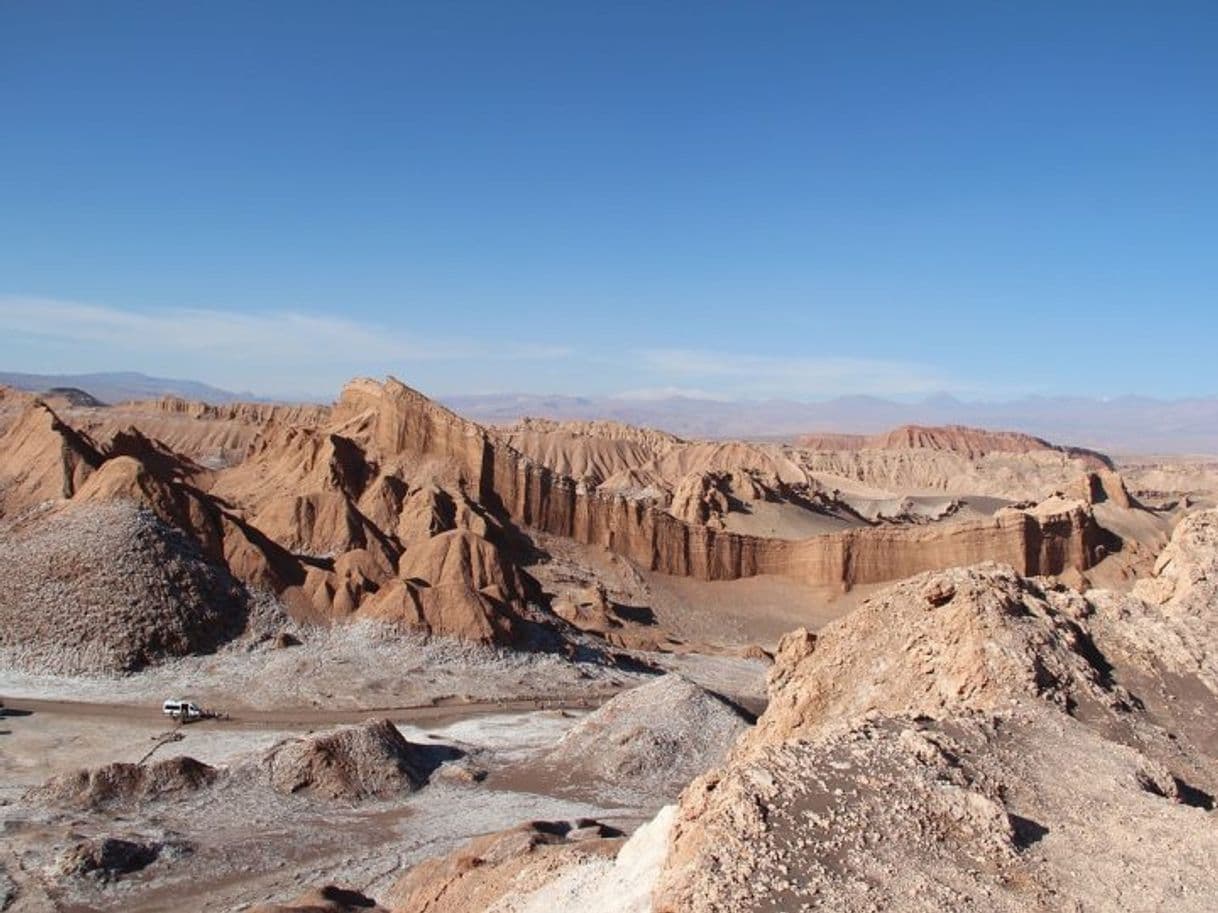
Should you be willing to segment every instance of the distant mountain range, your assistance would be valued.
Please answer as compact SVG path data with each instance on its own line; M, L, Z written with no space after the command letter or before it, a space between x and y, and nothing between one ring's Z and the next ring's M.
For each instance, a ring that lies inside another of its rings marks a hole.
M193 380L154 377L134 372L113 372L82 374L36 374L9 372L0 372L0 384L27 391L39 393L54 388L73 388L83 390L104 403L113 404L131 400L155 398L165 395L174 395L189 399L218 403L238 401L262 401L252 393L236 393Z
M785 438L820 432L873 434L904 424L955 424L1025 432L1057 443L1091 447L1113 453L1218 454L1218 396L1169 400L1132 396L1110 398L1032 396L1004 402L966 402L944 394L911 403L866 396L847 396L819 402L777 401L721 401L677 396L653 399L504 393L500 394L440 396L437 400L466 417L488 424L507 423L528 416L568 420L607 419L659 428L690 438ZM0 372L0 384L39 393L60 386L80 389L107 403L172 395L216 403L268 400L250 393L237 393L192 380L153 377L133 372L51 375Z
M1170 400L1128 396L1109 399L1035 396L1004 402L965 402L944 394L916 402L900 402L867 396L847 396L820 402L774 401L719 401L678 397L644 400L626 398L495 394L439 397L443 403L466 417L486 423L510 422L525 415L558 419L607 419L660 428L685 437L708 438L787 438L817 432L874 434L904 424L942 425L956 424L1029 433L1057 443L1090 447L1114 453L1163 453L1218 454L1218 397Z

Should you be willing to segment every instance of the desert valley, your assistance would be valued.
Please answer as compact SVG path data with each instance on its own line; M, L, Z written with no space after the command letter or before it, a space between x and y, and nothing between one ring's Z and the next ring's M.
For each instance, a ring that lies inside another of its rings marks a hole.
M659 913L802 910L1212 911L1218 816L1218 466L1204 459L1123 458L1009 431L906 425L878 435L807 433L781 441L697 440L614 422L533 418L482 426L392 378L351 380L333 405L210 404L171 397L106 405L79 390L0 391L0 823L0 909L15 911L311 911ZM164 700L189 701L203 719L170 719Z

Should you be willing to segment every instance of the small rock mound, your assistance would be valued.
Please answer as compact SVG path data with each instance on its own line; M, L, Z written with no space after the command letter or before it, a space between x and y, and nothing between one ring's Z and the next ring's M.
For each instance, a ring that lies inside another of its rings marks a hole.
M71 505L0 529L0 550L5 554L5 573L0 576L0 653L9 665L62 674L133 671L172 657L208 652L242 631L247 611L247 592L223 568L208 562L191 540L150 513L131 504L121 502Z
M249 913L387 913L375 901L356 891L342 888L334 885L328 885L319 889L311 889L294 900L284 904L267 904L254 906Z
M114 763L95 768L87 768L53 778L28 793L27 798L44 804L96 809L119 804L137 803L196 791L211 785L218 779L219 772L214 768L186 755L144 766L128 763Z
M382 719L311 736L278 743L263 756L262 763L275 790L287 794L303 792L330 799L358 800L384 797L421 788L437 764L435 747L418 745L407 741L390 721Z
M69 848L60 856L57 867L60 874L73 878L91 877L103 882L118 880L124 875L139 871L147 867L164 855L182 855L190 851L190 846L183 844L167 844L153 840L110 837L95 837L81 840Z
M580 722L565 735L545 759L546 763L563 770L572 784L596 779L615 789L658 796L674 796L691 778L721 761L737 737L750 726L751 720L733 704L678 674L669 674L619 695Z

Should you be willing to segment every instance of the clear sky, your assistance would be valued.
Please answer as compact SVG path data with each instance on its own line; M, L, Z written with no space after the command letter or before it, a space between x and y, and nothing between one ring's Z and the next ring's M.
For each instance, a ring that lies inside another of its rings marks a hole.
M0 369L54 372L132 369L271 394L330 394L346 376L390 372L430 393L509 391L650 395L670 388L728 397L951 393L987 399L1037 393L1218 394L1218 3L1061 0L926 2L307 2L12 0L0 4Z

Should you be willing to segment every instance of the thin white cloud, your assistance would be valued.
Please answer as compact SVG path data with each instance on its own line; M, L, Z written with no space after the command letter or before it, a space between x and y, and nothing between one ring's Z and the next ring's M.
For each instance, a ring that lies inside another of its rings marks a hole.
M482 338L473 335L421 336L399 326L289 311L248 313L219 309L175 308L141 310L53 299L0 295L0 367L36 373L84 373L92 371L128 370L197 380L262 395L328 397L352 376L392 373L426 390L465 394L474 389L519 390L535 393L613 394L618 399L641 401L678 397L721 401L766 398L808 399L848 394L918 396L941 391L976 392L978 388L959 383L935 366L912 362L850 357L781 357L686 348L652 348L622 351L581 340L581 348Z
M814 397L850 394L861 395L927 394L960 387L945 372L934 366L914 362L837 356L781 357L689 349L640 349L636 355L647 369L668 377L694 380L701 386L717 386L727 382L742 396Z
M212 309L176 308L144 311L44 298L0 296L0 336L75 360L75 365L42 365L42 370L116 366L162 371L178 369L175 376L194 373L230 385L283 392L285 383L292 391L328 392L354 373L400 370L413 363L469 360L537 360L566 358L572 353L565 347L495 341L494 345L464 337L426 338L393 327L289 311L250 313ZM35 353L19 360L29 369Z
M360 353L372 359L400 357L435 360L474 357L530 358L564 357L571 353L567 347L497 342L494 348L467 338L424 339L386 326L288 311L252 313L207 309L169 309L145 312L50 299L0 296L0 329L63 340L144 348L157 345L192 352L218 351L230 356L267 355L279 351L286 355L314 357L328 350L342 349Z

